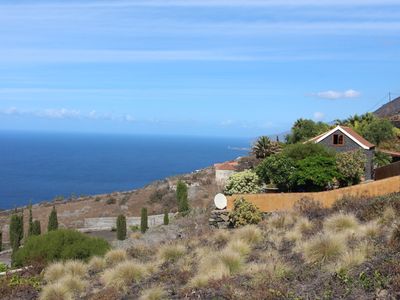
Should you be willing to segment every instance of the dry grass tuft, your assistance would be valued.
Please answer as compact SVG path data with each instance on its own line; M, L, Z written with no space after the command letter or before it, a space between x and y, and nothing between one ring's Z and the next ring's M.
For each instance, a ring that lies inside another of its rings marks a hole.
M50 283L58 280L66 275L66 270L65 272L64 264L61 262L57 262L49 265L44 271L44 277L45 281Z
M230 235L228 231L226 230L224 230L220 229L222 230L217 230L214 234L212 238L213 242L219 245L224 245L229 241L230 237Z
M248 256L246 255L250 254L251 250L250 246L245 241L238 239L237 240L233 240L228 243L226 247L226 249L229 249L235 252L236 252L242 256Z
M294 226L294 230L298 231L299 233L303 235L308 233L312 230L314 226L312 222L307 218L302 217L300 218L299 218Z
M106 266L106 263L105 259L101 257L95 256L96 257L92 257L88 264L88 266L89 270L95 273L96 273L100 272L104 270Z
M235 231L232 238L234 239L238 239L242 240L251 245L255 245L259 243L262 239L263 237L262 232L257 226L253 225L248 225L241 228L235 230Z
M309 263L323 263L336 261L346 250L346 241L343 235L324 233L326 234L320 234L313 238L303 243L302 247L305 260Z
M371 222L365 224L360 227L360 233L365 237L369 239L375 239L382 233L382 229L379 224L375 221L371 221Z
M396 221L397 217L396 211L390 206L389 206L383 211L382 215L379 220L379 223L388 226L390 226Z
M71 261L66 261L64 265L65 271L66 273L71 275L75 277L79 277L82 278L86 276L88 270L88 266L84 263L80 261L76 260L69 260Z
M229 269L230 274L237 273L242 267L243 263L242 258L239 253L236 252L231 249L224 249L219 255L220 259L225 266Z
M79 294L83 292L87 286L88 284L87 282L78 277L74 277L74 276L70 274L64 277L59 280L59 283L67 289L73 294Z
M65 286L58 282L56 283L50 284L43 287L42 291L40 294L39 299L42 300L73 300L73 296L69 289Z
M359 227L359 223L357 219L354 215L338 213L331 216L325 220L324 225L324 229L331 232L337 232L335 233L342 232L348 230L355 230Z
M147 272L144 266L133 261L125 261L120 263L113 268L105 270L101 278L104 284L108 287L113 287L121 291L126 291L129 286L135 282L138 282L146 276Z
M160 259L164 262L165 262L169 261L174 262L183 257L186 251L186 248L182 245L170 244L166 244L159 249L159 251L158 255Z
M143 300L159 300L166 299L167 295L166 291L161 287L153 287L153 288L143 291L143 292L140 298L138 299Z
M110 250L110 251L106 253L105 258L106 264L109 266L113 266L119 263L126 261L128 258L127 252L125 250L121 249L113 249L115 250Z

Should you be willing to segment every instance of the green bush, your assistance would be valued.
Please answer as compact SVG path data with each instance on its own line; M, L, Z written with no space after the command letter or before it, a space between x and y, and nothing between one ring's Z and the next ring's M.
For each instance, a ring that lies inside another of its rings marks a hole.
M259 184L260 180L257 174L251 171L244 171L231 175L228 180L225 189L225 194L229 195L238 194L254 194L260 192L260 188Z
M388 165L392 163L392 157L389 155L380 151L376 151L374 155L373 161L375 167L382 167Z
M58 223L57 212L54 205L52 209L52 210L49 216L48 227L48 231L58 230Z
M165 210L164 215L163 223L164 225L168 225L169 223L169 215L167 210Z
M117 218L116 227L117 225L117 239L120 240L125 240L127 235L127 231L126 218L124 215L119 215Z
M176 193L178 205L178 211L181 213L185 214L189 211L188 196L188 189L187 185L183 181L179 180L177 184L177 191Z
M141 232L144 233L147 231L148 227L148 217L147 208L142 208L141 213Z
M353 151L338 153L336 157L336 163L337 169L339 173L338 178L340 186L349 186L360 183L362 177L365 173L365 164L367 160L366 156L362 150Z
M324 146L324 145L312 143L300 143L292 145L287 145L283 150L283 154L288 157L296 161L298 161L314 156L335 157L335 151Z
M238 227L250 224L258 224L262 219L262 215L259 209L253 204L247 201L243 198L239 198L234 201L234 207L233 211L229 215L231 222L234 227Z
M289 179L291 174L293 174L296 169L294 160L282 154L277 154L269 157L264 160L260 164L256 169L256 172L260 179L266 184L271 183L275 184L278 188L285 191L290 190L292 185Z
M41 233L41 224L39 220L35 220L33 223L32 227L33 227L32 231L32 235L40 235Z
M388 120L374 117L368 122L362 122L359 127L359 131L363 137L374 144L379 146L381 142L387 141L392 139L395 137L394 132L394 127L392 123Z
M304 159L298 162L296 172L292 174L291 179L294 185L294 189L298 191L310 192L321 191L325 190L328 186L333 184L334 181L339 175L336 169L336 163L335 158L322 156L313 156Z
M313 120L305 119L298 119L294 124L291 129L291 133L286 136L286 140L289 144L293 144L308 140L328 130L329 130L329 125L325 123L321 122L314 122Z
M100 238L94 238L74 230L60 229L61 230L51 231L45 234L38 236L32 236L28 238L23 247L13 254L12 259L12 264L16 267L23 266L36 261L46 262L50 262L59 260L76 259L86 260L92 256L102 256L109 250L110 246L107 241Z
M21 244L21 239L22 241L24 233L23 226L23 215L22 213L20 214L15 211L12 215L10 220L9 235L10 242L12 250L15 251L19 248Z

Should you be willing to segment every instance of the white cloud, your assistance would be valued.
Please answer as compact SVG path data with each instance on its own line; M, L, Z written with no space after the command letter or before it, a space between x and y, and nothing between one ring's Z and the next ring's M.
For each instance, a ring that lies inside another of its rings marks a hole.
M357 98L361 96L361 93L358 91L351 89L344 91L338 91L332 90L324 91L316 93L311 94L312 96L324 99L336 100L339 99L346 99Z
M314 118L316 121L320 121L324 119L325 115L324 113L320 112L315 112L314 114Z

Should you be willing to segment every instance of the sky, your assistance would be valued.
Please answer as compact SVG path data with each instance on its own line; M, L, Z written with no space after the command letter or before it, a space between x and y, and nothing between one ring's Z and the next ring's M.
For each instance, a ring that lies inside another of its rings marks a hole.
M0 130L19 130L157 134L248 137L285 132L297 118L307 118L326 122L373 110L388 101L388 92L394 97L400 95L400 0L70 0L66 1L34 0L0 0Z

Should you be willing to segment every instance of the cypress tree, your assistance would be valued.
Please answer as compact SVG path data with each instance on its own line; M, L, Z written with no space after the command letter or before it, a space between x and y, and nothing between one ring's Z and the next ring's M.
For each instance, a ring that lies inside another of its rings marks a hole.
M183 214L185 214L189 211L188 196L188 189L187 185L183 181L179 180L177 184L177 190L176 194L178 205L178 211Z
M58 229L58 223L57 212L55 208L55 206L53 206L53 208L49 216L48 227L48 231L53 231Z
M116 223L117 231L117 239L120 240L125 240L126 238L127 232L126 217L123 215L119 215L117 219L117 225Z
M147 208L142 208L141 211L141 232L144 233L147 231L148 227L148 219Z
M16 209L14 213L11 217L9 231L9 237L11 246L13 250L14 251L18 250L21 244L21 240L23 239L24 230L23 229L23 214L18 214Z
M163 223L164 225L168 225L169 223L169 215L167 210L165 210L164 213L164 218Z
M0 251L2 251L3 250L2 245L2 232L0 229Z
M32 225L33 228L32 235L40 235L41 233L41 225L39 220L35 220L33 223L33 227Z
M28 227L29 225L28 230L28 236L32 236L33 234L33 219L32 210L32 206L30 203L29 208L29 218Z

